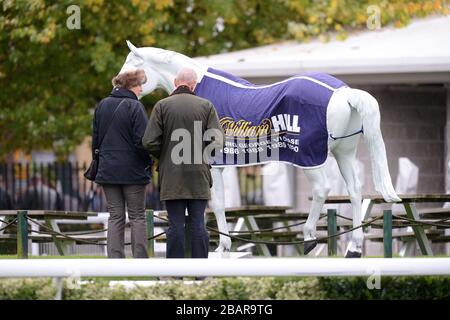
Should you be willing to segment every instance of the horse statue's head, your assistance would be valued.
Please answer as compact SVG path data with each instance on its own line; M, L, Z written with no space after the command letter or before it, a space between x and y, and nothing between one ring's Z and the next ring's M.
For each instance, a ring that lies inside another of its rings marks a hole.
M198 79L200 80L205 69L193 60L179 53L154 47L146 47L136 48L128 39L126 42L130 50L125 62L119 73L125 72L129 70L133 70L137 68L143 69L147 77L147 81L142 88L143 90L141 95L144 96L159 88L163 89L169 93L175 89L173 81L177 72L184 67L192 67L197 73Z

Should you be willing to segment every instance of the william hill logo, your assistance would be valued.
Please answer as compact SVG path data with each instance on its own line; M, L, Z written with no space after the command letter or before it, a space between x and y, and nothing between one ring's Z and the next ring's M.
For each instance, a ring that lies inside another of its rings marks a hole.
M280 115L273 116L271 117L273 128L276 132L282 132L284 131L296 133L300 133L300 128L298 124L298 115L282 114L278 114Z
M273 128L275 132L285 132L300 133L300 128L298 122L298 115L281 114L270 117L272 119L263 119L259 125L252 125L251 121L241 120L236 121L230 117L225 117L220 119L220 123L226 136L247 137L255 137L269 135L271 128Z
M249 137L255 137L267 135L270 133L271 126L271 122L268 118L263 120L260 125L254 125L249 121L244 120L240 120L236 121L230 117L227 117L220 119L220 123L223 129L226 136Z

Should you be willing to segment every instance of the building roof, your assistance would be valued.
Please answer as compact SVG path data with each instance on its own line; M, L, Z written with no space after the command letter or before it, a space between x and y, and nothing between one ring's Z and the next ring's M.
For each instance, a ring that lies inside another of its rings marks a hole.
M352 34L344 41L333 40L326 43L316 40L306 43L291 41L239 51L197 58L196 60L209 66L232 73L237 76L258 81L282 79L300 73L311 71L330 73L348 82L365 83L431 83L450 82L450 16L434 16L423 19L414 20L405 28L384 27L379 30L357 32Z

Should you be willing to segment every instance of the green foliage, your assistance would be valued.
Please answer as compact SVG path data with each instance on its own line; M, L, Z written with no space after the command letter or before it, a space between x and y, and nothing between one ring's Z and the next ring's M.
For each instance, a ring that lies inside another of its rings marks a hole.
M109 281L101 280L91 281L89 283L81 285L78 288L73 286L74 282L70 282L71 286L70 287L66 281L63 291L63 299L66 300L124 300L128 299L128 296L126 290L123 286L116 286L112 288L109 287Z
M327 299L376 299L399 300L430 299L450 299L450 277L433 277L382 277L381 282L381 288L371 290L367 289L366 284L367 279L362 277L336 278L319 278L319 291L324 292Z
M39 299L43 300L54 299L56 292L56 290L52 283L51 279L10 279L8 280L0 280L0 300L34 300Z
M172 50L191 56L206 55L268 44L287 39L307 40L318 35L323 40L329 39L335 31L338 38L345 38L348 28L364 28L368 17L367 6L373 4L379 5L383 25L394 22L398 26L406 25L411 17L427 15L433 13L448 13L444 0L397 0L393 1L379 0L220 0L205 1L193 0L81 0L76 3L80 7L81 19L80 29L68 29L66 22L72 21L74 12L66 10L74 2L69 0L54 1L38 0L0 0L0 148L2 157L15 150L54 149L60 159L65 157L90 133L93 107L97 101L109 93L111 87L110 80L118 71L129 53L124 40L129 39L138 46L154 46ZM145 105L151 106L160 94L144 100Z
M276 300L320 300L326 297L325 293L319 289L319 280L316 278L305 278L304 280L298 281L290 281L286 282L276 295Z
M333 299L341 300L352 299L378 299L397 300L434 299L450 299L450 277L426 276L428 277L382 277L381 288L369 290L366 283L367 279L362 277L331 278L274 278L270 277L254 278L241 277L237 278L211 278L199 283L187 283L180 281L169 281L165 283L157 283L151 286L138 286L128 290L122 285L109 286L109 281L103 280L91 280L77 288L73 288L73 282L66 282L63 289L63 300L102 300L106 299L115 300L256 300L264 300ZM51 299L55 297L56 291L50 279L1 279L0 284L0 300L17 299Z
M422 17L434 13L448 13L448 9L445 5L445 1L399 0L395 1L375 0L363 0L359 1L347 0L321 0L312 2L308 0L301 0L299 1L286 1L289 7L297 13L299 18L294 21L290 21L289 30L292 35L298 40L307 40L311 37L319 37L324 40L329 39L333 33L337 33L336 37L341 40L345 39L348 34L348 29L360 29L367 28L367 24L370 17L379 12L381 20L380 28L392 22L397 27L402 27L407 25L412 17Z

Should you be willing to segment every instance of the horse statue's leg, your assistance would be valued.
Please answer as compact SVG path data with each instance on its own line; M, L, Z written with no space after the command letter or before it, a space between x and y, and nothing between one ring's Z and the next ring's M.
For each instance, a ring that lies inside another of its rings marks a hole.
M394 190L389 173L385 148L380 129L380 117L378 104L372 96L364 91L356 89L345 88L336 92L332 97L328 106L329 124L329 130L336 136L344 136L358 131L363 124L364 130L364 137L368 145L370 157L372 162L372 168L374 184L377 191L379 191L387 202L400 201ZM335 157L346 184L352 207L353 223L353 228L358 226L362 223L361 192L361 185L358 176L356 157L357 147L360 135L356 135L337 140L331 143L330 148ZM350 258L355 257L361 257L364 234L362 228L352 231L352 239L345 256Z
M330 188L326 173L324 168L319 168L315 169L305 169L304 172L312 186L312 203L308 217L308 218L304 227L304 241L313 240L315 241L306 242L304 245L304 255L308 254L311 251L317 246L316 235L316 227L322 208L330 190Z
M341 173L346 183L348 193L350 198L352 211L353 227L358 227L362 222L362 203L361 184L358 176L356 156L356 147L359 139L351 137L346 143L350 147L354 141L354 148L348 152L342 152L343 150L338 148L333 151ZM361 257L362 253L362 247L364 238L364 234L362 228L359 228L352 231L352 238L345 256L350 258L357 257Z
M380 115L378 102L374 97L367 92L359 89L343 88L342 93L346 98L349 104L359 115L362 121L364 132L364 139L368 148L372 167L372 175L375 188L383 197L386 202L397 202L401 200L396 193L393 186L389 171L385 146L380 127Z
M362 199L361 190L361 184L358 176L356 156L358 142L361 135L356 135L336 140L331 143L330 147L331 151L334 155L340 171L346 183L347 190L351 201L353 227L360 226L362 219L362 212L361 203ZM328 106L329 124L329 130L337 136L344 136L356 132L361 129L362 123L362 119L358 112L351 107L346 96L343 91L338 91L331 98ZM362 253L363 236L364 237L363 231L360 227L352 232L352 237L348 251L346 253L346 257L360 257Z
M229 234L225 214L225 206L224 185L222 173L224 169L223 168L213 167L211 170L213 181L213 185L211 189L211 197L213 210L215 215L219 231L226 234ZM214 251L219 252L230 251L231 247L231 239L225 235L219 234L219 247Z

